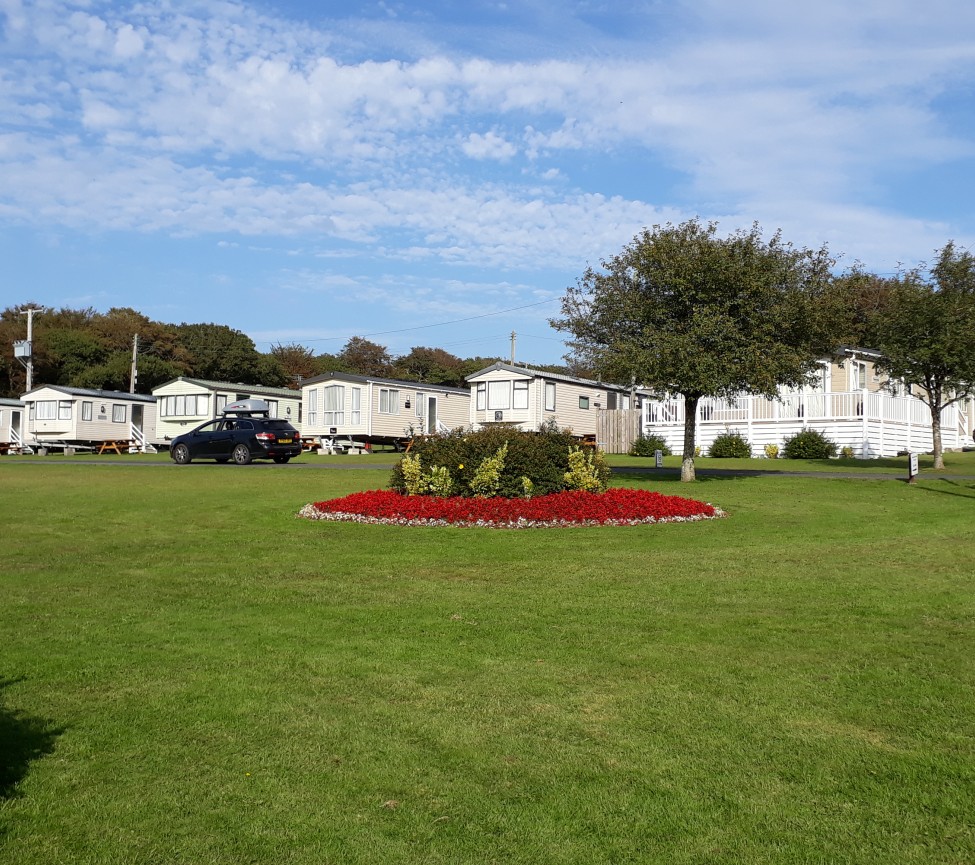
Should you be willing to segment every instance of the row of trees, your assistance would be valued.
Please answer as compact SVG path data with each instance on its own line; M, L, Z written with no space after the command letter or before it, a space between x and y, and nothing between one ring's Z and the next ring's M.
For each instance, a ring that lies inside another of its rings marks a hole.
M892 278L880 278L856 266L838 277L829 250L798 248L783 241L779 231L766 241L758 225L720 238L715 224L693 220L644 230L616 256L587 271L563 298L561 314L551 325L569 334L572 357L609 381L635 380L658 392L684 395L687 415L683 447L682 480L694 480L695 411L703 397L729 397L742 392L775 397L780 386L802 386L814 372L817 362L845 344L877 349L883 353L878 368L914 387L932 410L935 467L943 467L939 412L953 402L970 397L975 387L975 257L950 242L937 252L934 265L905 271Z
M462 359L440 348L414 347L407 355L395 356L384 346L353 336L337 354L317 353L299 344L281 344L262 354L251 339L242 332L221 324L167 324L155 321L131 308L113 308L104 314L90 308L78 310L65 308L34 315L33 334L34 383L129 391L133 340L137 333L139 341L137 393L148 393L156 386L181 374L203 379L296 388L300 380L330 371L336 371L463 387L465 377L499 359L476 357ZM13 356L13 343L26 338L25 307L10 308L0 313L0 396L17 398L25 391L25 369Z

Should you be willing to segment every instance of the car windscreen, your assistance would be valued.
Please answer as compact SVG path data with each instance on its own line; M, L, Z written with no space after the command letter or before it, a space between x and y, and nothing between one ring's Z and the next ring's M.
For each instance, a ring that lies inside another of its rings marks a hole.
M262 424L263 428L268 430L285 431L289 431L294 429L289 421L282 419L269 419Z

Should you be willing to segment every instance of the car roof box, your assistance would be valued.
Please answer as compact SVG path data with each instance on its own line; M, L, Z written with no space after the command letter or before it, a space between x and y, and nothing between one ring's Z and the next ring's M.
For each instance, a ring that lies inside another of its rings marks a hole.
M246 399L229 403L225 406L222 413L225 415L231 414L240 415L255 415L260 414L269 415L269 406L266 401L258 399Z

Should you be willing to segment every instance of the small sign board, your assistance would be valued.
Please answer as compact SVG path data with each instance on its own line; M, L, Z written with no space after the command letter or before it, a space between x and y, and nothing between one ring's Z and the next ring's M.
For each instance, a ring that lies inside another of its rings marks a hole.
M908 453L908 469L909 473L908 482L913 484L919 471L918 462L918 454L914 452Z
M658 449L654 451L655 463L655 468L663 468L663 455L662 450Z
M501 411L495 411L494 414L494 420L497 422L503 421L503 412Z

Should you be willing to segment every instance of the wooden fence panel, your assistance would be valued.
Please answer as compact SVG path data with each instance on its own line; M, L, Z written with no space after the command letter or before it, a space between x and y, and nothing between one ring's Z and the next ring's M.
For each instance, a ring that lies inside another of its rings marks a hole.
M640 434L640 410L628 409L599 409L597 416L597 443L604 452L615 454L624 454L629 451L634 441Z

